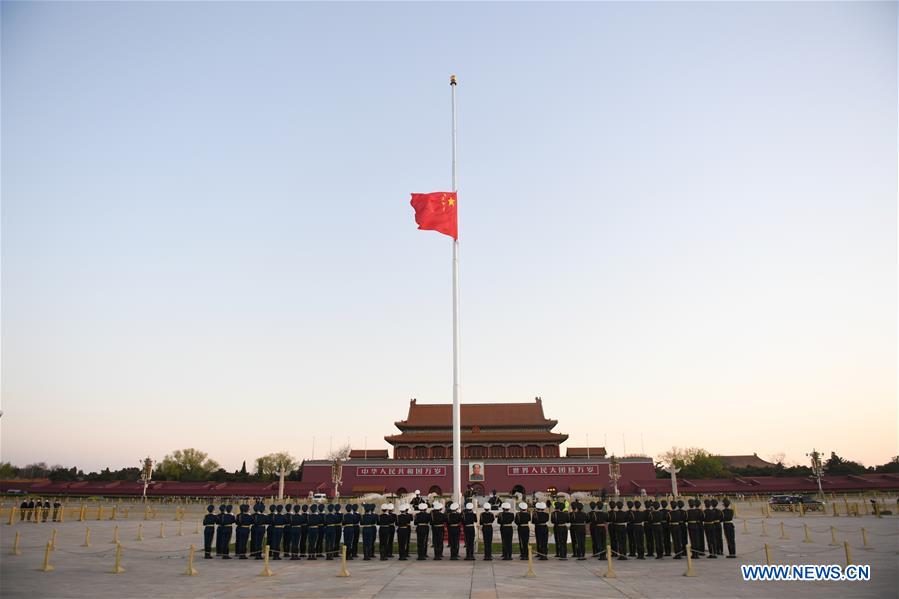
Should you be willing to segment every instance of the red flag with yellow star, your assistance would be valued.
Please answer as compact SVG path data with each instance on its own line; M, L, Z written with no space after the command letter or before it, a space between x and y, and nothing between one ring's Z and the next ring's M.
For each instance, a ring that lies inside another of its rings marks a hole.
M457 192L434 192L425 194L412 193L411 204L415 211L415 219L420 230L434 230L458 240L457 221Z

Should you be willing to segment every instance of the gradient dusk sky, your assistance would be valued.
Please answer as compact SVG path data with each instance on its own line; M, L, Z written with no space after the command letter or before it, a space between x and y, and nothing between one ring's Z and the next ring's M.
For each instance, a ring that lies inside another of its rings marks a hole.
M414 396L422 403L451 402L451 247L448 237L416 230L408 194L450 188L450 73L458 74L463 403L529 401L538 396L574 446L606 444L610 452L659 454L673 446L697 446L721 454L786 454L788 462L804 462L811 448L876 465L897 454L897 3L252 3L2 3L2 460L119 468L184 447L198 447L229 469L279 449L304 459L350 440L354 447L382 448Z

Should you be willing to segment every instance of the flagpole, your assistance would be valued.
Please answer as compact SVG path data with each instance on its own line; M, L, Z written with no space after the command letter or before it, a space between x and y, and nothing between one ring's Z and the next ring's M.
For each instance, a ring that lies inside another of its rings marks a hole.
M458 262L459 246L458 239L453 239L453 256L452 260L453 282L453 422L452 438L453 442L453 494L455 501L462 504L461 481L461 446L459 393L460 389L459 346L460 329L459 314L459 266ZM451 75L450 82L452 97L452 191L457 192L456 161L456 87L457 83L455 75Z

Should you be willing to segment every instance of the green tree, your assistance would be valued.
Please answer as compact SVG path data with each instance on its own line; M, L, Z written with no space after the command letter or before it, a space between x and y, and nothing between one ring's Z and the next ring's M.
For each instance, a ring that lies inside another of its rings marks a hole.
M877 473L899 473L899 456L894 456L890 461L884 464L875 467L874 470Z
M165 456L157 465L157 478L164 480L173 480L194 481L207 480L211 474L219 469L219 463L209 458L207 453L193 448L188 448L181 450L176 450L171 454Z
M19 473L19 469L14 466L9 462L0 462L0 478L6 479L9 478L16 478Z
M824 464L824 472L831 475L854 475L866 473L866 467L857 462L850 460L846 460L838 456L835 452L831 452L831 456Z
M286 473L289 473L298 467L298 461L286 451L267 454L256 459L256 475L265 480L270 480L278 476L282 470Z
M680 469L678 476L685 478L722 478L732 476L721 459L700 448L679 448L675 447L661 455L664 466L673 465Z

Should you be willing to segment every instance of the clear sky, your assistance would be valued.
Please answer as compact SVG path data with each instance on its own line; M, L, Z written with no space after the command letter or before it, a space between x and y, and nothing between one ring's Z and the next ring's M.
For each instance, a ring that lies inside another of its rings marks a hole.
M573 445L607 445L610 451L659 453L674 445L803 461L813 447L874 465L897 454L897 5L893 3L692 3L574 4L28 3L2 2L2 459L19 465L38 460L88 468L136 466L139 458L197 446L231 470L268 452L286 449L302 459L342 443L381 449L413 397L424 403L451 401L451 246L447 236L416 230L408 194L450 188L450 73L458 74L463 402L529 401L537 394Z

